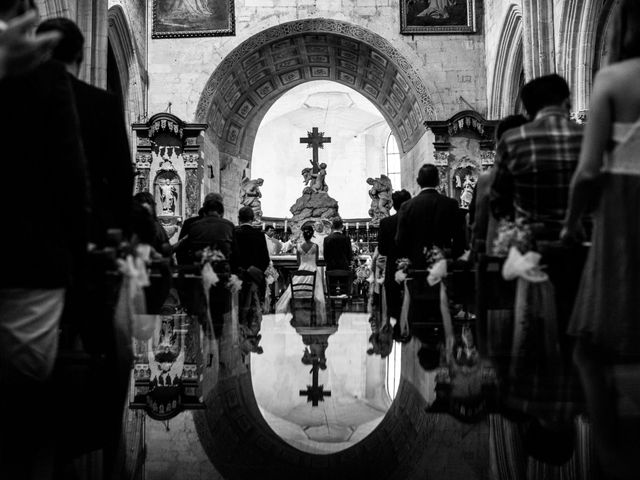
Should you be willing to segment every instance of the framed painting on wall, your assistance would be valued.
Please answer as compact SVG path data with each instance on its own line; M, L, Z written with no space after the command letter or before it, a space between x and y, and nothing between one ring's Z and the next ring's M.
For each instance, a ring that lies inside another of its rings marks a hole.
M152 38L170 38L216 36L235 36L234 0L153 0L153 23Z
M428 34L474 33L476 29L475 0L400 0L400 22L401 26L400 33L405 35Z

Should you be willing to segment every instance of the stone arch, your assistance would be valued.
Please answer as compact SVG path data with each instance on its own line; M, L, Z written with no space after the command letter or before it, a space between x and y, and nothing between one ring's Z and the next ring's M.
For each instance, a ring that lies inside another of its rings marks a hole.
M145 93L146 89L146 79L142 74L143 70L140 66L132 34L123 8L119 5L115 5L108 10L108 42L116 61L120 84L120 90L123 95L123 104L127 126L136 121L140 121L142 117L146 117Z
M217 67L204 88L196 113L196 121L209 122L212 139L221 153L250 162L255 134L264 115L280 96L295 86L310 80L332 80L350 87L361 93L375 104L396 134L403 152L411 150L425 132L423 122L435 116L435 108L430 95L419 75L407 59L384 38L362 27L342 21L319 18L284 23L259 32L235 48Z
M618 0L571 0L565 4L563 11L564 24L562 28L560 42L561 46L560 71L567 79L574 95L574 110L580 112L588 110L595 72L600 68L606 42L606 32L614 7Z
M496 119L515 113L517 109L523 69L523 31L522 14L519 7L511 4L506 16L501 33L492 82L489 103L489 118Z

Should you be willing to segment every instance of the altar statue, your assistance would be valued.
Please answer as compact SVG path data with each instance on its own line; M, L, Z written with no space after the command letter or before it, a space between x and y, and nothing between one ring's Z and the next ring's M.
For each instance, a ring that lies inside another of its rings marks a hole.
M327 163L320 163L309 160L313 167L308 167L302 170L303 182L305 185L304 193L311 193L326 192L329 190L325 180Z
M160 192L160 197L162 209L162 214L166 214L175 215L176 211L176 205L178 197L178 192L174 184L166 183L159 186Z
M367 178L367 184L371 185L369 192L371 200L371 206L368 213L372 220L371 225L378 226L381 219L389 216L392 205L391 195L393 190L391 181L385 174L378 178Z
M252 180L245 176L242 180L240 187L240 201L241 205L250 207L254 212L256 223L262 218L263 213L261 209L261 203L260 199L262 196L260 189L264 182L262 178Z

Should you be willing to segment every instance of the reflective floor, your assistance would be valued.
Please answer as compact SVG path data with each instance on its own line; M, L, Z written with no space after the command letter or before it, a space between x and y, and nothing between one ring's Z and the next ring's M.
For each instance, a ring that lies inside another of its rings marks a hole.
M424 351L433 336L442 335L438 327L411 323L412 337L406 342L392 342L391 352L372 348L385 340L375 313L350 304L319 322L289 312L256 315L242 290L215 304L220 311L192 307L207 304L201 297L185 309L176 296L165 304L163 314L138 318L135 345L136 356L130 401L130 422L140 422L145 444L144 470L146 479L329 478L555 479L633 478L604 475L598 453L599 447L578 377L559 370L549 376L528 364L535 355L524 362L499 350L501 334L494 332L504 320L505 312L493 312L490 321L493 350L483 355L474 340L478 335L476 320L458 307L452 308L455 342L444 348L430 365ZM618 407L629 431L624 438L630 451L638 447L639 389L640 368L632 364L612 369L619 394ZM516 367L528 373L514 377Z

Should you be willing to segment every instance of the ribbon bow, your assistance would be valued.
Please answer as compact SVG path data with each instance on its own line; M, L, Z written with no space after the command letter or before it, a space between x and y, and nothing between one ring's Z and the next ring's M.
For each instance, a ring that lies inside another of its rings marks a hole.
M530 251L522 255L517 248L512 246L509 251L508 257L503 266L502 271L503 278L508 281L520 278L533 283L539 283L547 281L549 277L546 273L542 272L539 263L541 259L541 255L536 252Z
M442 281L448 274L447 263L445 259L441 259L434 263L428 270L428 274L427 281L430 286L433 286Z

